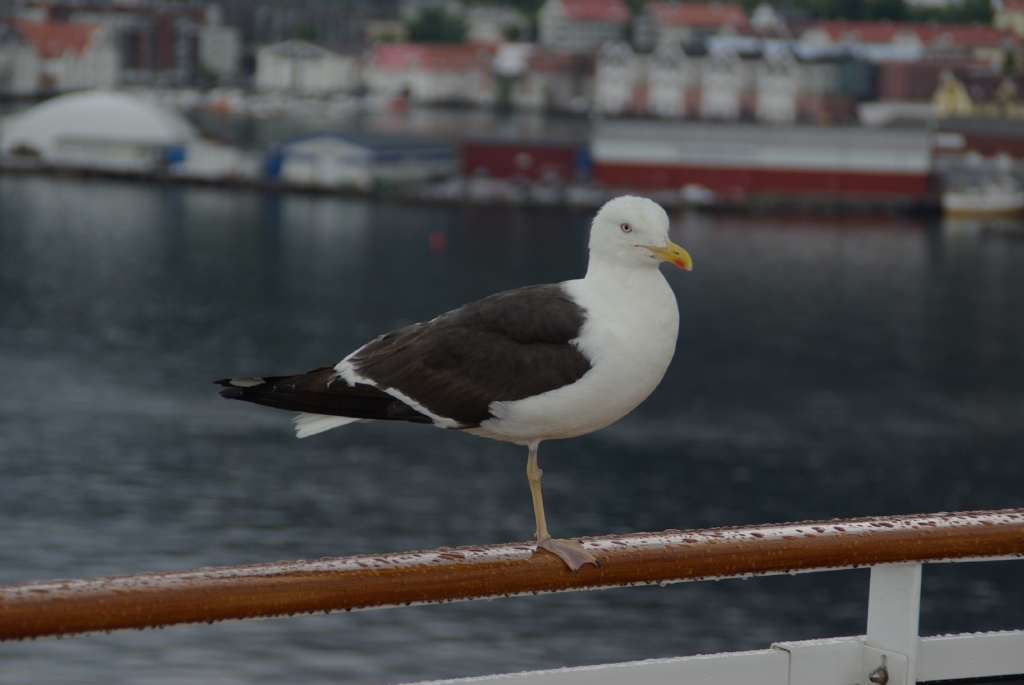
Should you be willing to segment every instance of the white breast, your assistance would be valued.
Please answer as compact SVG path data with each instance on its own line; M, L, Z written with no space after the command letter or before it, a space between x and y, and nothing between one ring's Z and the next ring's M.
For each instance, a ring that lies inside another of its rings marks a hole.
M591 362L591 369L576 383L533 397L515 401L491 403L490 412L495 418L485 421L472 433L523 444L541 440L573 437L603 428L627 414L648 396L661 380L674 354L679 322L677 303L669 285L656 269L631 270L619 278L598 281L584 279L563 283L570 296L587 310L587 320L575 344Z

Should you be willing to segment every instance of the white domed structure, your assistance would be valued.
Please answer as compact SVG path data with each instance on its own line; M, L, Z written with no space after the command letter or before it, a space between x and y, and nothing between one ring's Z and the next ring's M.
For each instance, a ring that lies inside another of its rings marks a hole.
M147 171L181 158L186 145L198 138L197 130L183 116L129 94L103 91L87 91L55 97L12 117L5 125L0 140L0 153L7 155L35 156L46 162L63 165L126 171Z

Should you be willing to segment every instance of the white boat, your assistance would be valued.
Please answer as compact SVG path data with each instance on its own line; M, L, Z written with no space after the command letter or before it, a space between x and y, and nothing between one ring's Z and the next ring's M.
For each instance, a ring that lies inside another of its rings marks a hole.
M981 185L947 189L942 193L941 204L944 214L951 217L968 218L1024 217L1024 190L1016 183L1008 179L1002 179Z

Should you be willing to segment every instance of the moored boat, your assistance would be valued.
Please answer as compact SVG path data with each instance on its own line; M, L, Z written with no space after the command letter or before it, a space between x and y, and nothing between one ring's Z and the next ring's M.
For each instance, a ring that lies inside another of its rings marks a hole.
M950 188L943 192L941 199L942 210L947 216L961 218L1015 218L1024 216L1024 190L1018 184L1006 179L978 185Z

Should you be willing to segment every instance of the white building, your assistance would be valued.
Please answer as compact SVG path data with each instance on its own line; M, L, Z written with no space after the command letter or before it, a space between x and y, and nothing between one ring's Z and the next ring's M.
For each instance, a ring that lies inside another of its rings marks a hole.
M649 114L662 118L679 119L697 115L699 105L701 66L699 58L692 58L678 45L661 45L648 57L647 72L647 110Z
M373 47L364 75L365 84L372 93L389 96L406 97L413 102L424 104L452 103L484 106L493 105L496 97L491 63L494 55L493 51L485 46L441 44L381 43Z
M1014 31L1019 36L1024 37L1024 0L1001 0L1000 4L994 7L993 26Z
M794 123L797 118L797 99L800 92L801 81L800 66L790 50L773 50L765 54L756 66L756 118L760 121L775 123Z
M300 40L292 40L262 48L257 52L256 69L256 87L262 91L287 91L307 95L320 95L353 90L359 85L360 77L358 60L353 56L344 56L322 47Z
M0 140L0 155L34 158L47 165L130 174L170 173L178 176L211 180L257 177L260 160L248 157L236 148L202 139L190 122L179 114L132 95L117 92L89 91L58 96L11 117L5 123Z
M627 43L620 41L604 43L596 55L594 82L594 110L600 114L615 115L637 113L646 107L646 65Z
M0 143L1 154L37 157L44 162L57 165L125 171L150 171L184 159L186 146L198 138L196 130L184 117L126 93L91 91L55 97L14 116L5 125Z
M37 95L40 84L41 62L35 48L14 28L0 26L0 95L8 97L25 97Z
M776 9L766 2L761 2L753 11L750 18L750 25L755 31L763 33L774 33L777 35L789 35L787 23L783 15Z
M208 73L221 78L230 78L237 75L240 65L242 48L240 31L237 27L218 24L209 24L200 27L198 31L198 55L200 64Z
M701 80L700 114L702 119L736 121L748 114L753 114L754 101L756 97L756 73L754 60L748 60L734 50L717 50L710 53L703 61Z
M750 25L747 16L739 4L728 2L657 2L646 5L645 12L653 19L656 29L656 45L687 45L712 35L734 34Z
M511 95L512 106L519 109L560 111L581 114L591 109L593 101L594 79L593 61L586 56L567 52L556 52L538 48L529 55L526 69L515 82Z
M539 43L546 48L581 53L593 53L605 42L620 40L631 17L629 9L622 0L547 0L538 13Z
M17 30L35 50L41 64L40 86L43 91L67 92L72 90L115 87L120 82L120 60L107 26L89 23L48 21L22 21L15 22Z
M269 153L265 166L269 178L291 185L324 188L356 188L366 191L382 185L419 182L451 176L457 172L458 160L454 149L446 143L408 136L380 136L368 134L344 134L329 132L307 135L284 142Z

